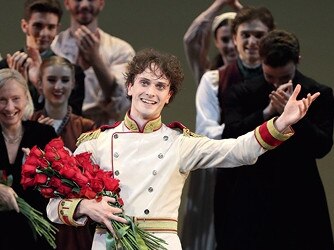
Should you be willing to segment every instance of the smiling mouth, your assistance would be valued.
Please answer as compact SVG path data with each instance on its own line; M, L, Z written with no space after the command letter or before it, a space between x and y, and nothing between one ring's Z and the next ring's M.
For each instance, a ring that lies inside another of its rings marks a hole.
M17 112L9 114L4 114L4 116L8 118L12 118L16 116Z
M141 101L147 104L152 104L152 105L157 103L157 102L150 100L142 98L141 97Z

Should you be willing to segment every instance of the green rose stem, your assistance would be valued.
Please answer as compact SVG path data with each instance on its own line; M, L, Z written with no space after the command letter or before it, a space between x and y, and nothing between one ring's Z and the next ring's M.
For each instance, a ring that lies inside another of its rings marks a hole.
M120 222L112 220L112 225L116 235L116 245L122 245L123 249L130 250L168 250L161 244L166 244L166 242L150 233L149 233L144 230L133 224L133 222L129 225L124 224ZM129 217L125 216L126 220ZM139 235L134 235L137 233Z
M55 235L58 230L56 227L51 224L42 216L43 214L39 211L30 206L26 201L19 197L17 197L17 202L20 209L20 212L29 219L33 226L34 232L37 232L39 236L44 236L47 241L53 248L54 249L56 248L55 239Z
M167 244L165 241L146 231L137 226L133 221L132 218L122 213L118 215L124 218L128 221L128 225L114 220L111 220L113 228L115 232L115 238L116 248L119 244L123 249L130 250L168 250L162 244ZM116 203L109 203L110 206L114 206L119 208L123 207L117 202L118 195L111 193L113 192L106 191L102 194L116 199Z

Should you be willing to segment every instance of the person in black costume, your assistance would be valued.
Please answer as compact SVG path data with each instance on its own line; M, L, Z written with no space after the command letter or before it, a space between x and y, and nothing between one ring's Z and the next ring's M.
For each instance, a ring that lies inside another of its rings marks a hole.
M267 34L260 42L259 52L262 62L263 75L259 77L231 87L224 96L225 104L225 127L222 138L234 138L253 129L264 121L278 115L282 112L289 97L297 84L301 84L302 88L299 97L307 93L321 93L305 117L292 126L296 136L276 150L259 157L258 161L252 167L246 166L233 169L221 169L217 181L220 192L220 198L216 195L216 214L221 222L220 236L222 244L219 249L248 250L282 250L303 250L310 249L325 250L334 249L330 219L324 190L315 160L322 158L331 150L333 143L333 128L334 108L333 90L329 87L319 83L296 70L300 59L300 49L298 40L294 34L280 30L275 30Z

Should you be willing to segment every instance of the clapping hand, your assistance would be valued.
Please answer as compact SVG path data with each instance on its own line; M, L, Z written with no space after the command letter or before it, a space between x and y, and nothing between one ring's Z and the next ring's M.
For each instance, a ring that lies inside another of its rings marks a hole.
M86 69L93 65L96 61L100 59L99 51L100 41L99 35L100 34L91 32L86 26L82 26L75 31L75 36L79 50L78 64L84 69Z
M284 110L284 108L288 101L293 91L293 87L291 79L289 82L281 85L274 91L271 92L269 96L270 100L270 106L271 104L273 108L278 114L282 114Z
M38 119L37 121L40 123L48 125L51 125L51 127L54 123L54 119L51 118L43 115L41 115Z
M13 54L7 54L6 58L7 62L9 68L12 69L16 70L21 73L21 74L26 80L30 80L28 78L28 61L27 63L28 58L28 54L24 52L18 51L17 51Z

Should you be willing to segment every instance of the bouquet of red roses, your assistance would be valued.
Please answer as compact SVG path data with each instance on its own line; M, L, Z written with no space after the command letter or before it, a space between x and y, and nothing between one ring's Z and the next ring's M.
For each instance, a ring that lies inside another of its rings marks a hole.
M49 142L43 151L35 146L30 151L22 168L22 174L21 183L24 188L32 186L38 189L43 196L47 198L59 197L64 198L84 198L101 200L103 196L109 196L115 198L116 202L110 205L122 208L123 202L119 195L120 191L119 180L113 177L113 171L103 171L98 165L93 163L90 158L91 154L86 152L72 156L64 146L63 142L59 137ZM107 248L113 249L140 250L167 249L161 244L167 244L165 241L138 227L129 216L122 214L120 216L126 219L130 224L126 224L112 220L112 224L114 231L114 238L111 245Z

